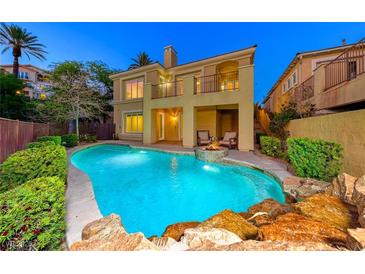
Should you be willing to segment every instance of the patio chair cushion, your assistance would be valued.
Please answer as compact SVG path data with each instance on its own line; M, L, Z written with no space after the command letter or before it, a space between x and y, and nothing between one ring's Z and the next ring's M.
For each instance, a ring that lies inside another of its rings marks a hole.
M209 135L208 131L199 131L198 134L199 139L200 137L200 142L202 142L204 140L209 140Z
M205 144L209 144L211 142L208 140L202 140L201 139L200 144L205 145Z
M221 140L220 142L219 140L219 144L222 145L226 145L227 146L231 144L234 145L236 145L236 141L232 141L231 143L228 141Z
M225 134L223 140L223 141L230 142L228 141L232 138L236 138L237 137L237 133L235 132L225 132Z

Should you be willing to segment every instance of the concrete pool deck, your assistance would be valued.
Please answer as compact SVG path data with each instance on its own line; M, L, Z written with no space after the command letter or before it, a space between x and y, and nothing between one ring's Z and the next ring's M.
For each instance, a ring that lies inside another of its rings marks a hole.
M115 141L100 141L93 144L81 145L74 148L68 149L67 153L68 157L68 177L66 195L66 222L67 226L66 235L66 243L69 248L75 242L81 240L81 234L84 226L93 221L103 217L98 207L90 180L87 174L73 166L70 160L71 155L75 152L91 146L102 144L119 144L148 149L152 149L181 154L194 154L194 149L184 148L180 146L174 145L157 144L151 145L144 145L139 142ZM282 181L287 177L293 175L285 169L286 165L263 156L258 155L253 152L242 152L235 150L230 150L228 156L223 159L225 160L262 169L276 176Z

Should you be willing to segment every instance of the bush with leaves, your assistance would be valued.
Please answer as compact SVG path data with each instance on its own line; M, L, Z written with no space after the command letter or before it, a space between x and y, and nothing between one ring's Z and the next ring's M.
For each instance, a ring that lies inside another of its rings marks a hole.
M0 193L6 191L24 183L29 180L40 177L51 176L58 176L61 180L66 181L67 173L67 160L66 151L63 146L55 145L46 146L37 148L31 148L24 150L18 151L7 158L7 160L0 165Z
M97 140L96 135L86 134L82 134L84 135L80 135L79 140L81 142L89 142L93 143L98 141Z
M55 143L53 144L60 145L61 145L62 139L61 141L61 136L40 136L42 137L38 137L37 140L38 142L51 141Z
M263 153L270 156L275 157L281 158L284 157L285 153L284 152L281 148L280 140L279 139L275 137L265 136L261 136L260 139L260 144L262 153Z
M55 145L56 144L52 141L39 141L37 142L32 142L27 144L27 148L38 148L42 147Z
M57 177L41 177L27 182L0 195L0 250L60 250L65 231L65 208L64 199L65 183Z
M308 177L326 181L330 181L339 174L342 165L343 153L343 147L339 144L318 139L300 138L288 138L287 142L288 146L288 156L297 176Z
M67 134L62 136L62 145L63 145L67 147L73 147L78 145L79 140L77 135L75 134Z

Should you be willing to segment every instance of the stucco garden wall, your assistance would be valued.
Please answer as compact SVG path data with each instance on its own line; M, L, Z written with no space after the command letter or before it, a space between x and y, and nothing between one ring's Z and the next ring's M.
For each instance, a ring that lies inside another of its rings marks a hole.
M302 137L317 138L325 140L332 141L342 144L344 148L344 160L343 171L354 176L362 176L365 172L365 110L356 110L358 111L353 111L321 116L313 117L302 119L292 120L288 125L288 130L290 131L291 137Z

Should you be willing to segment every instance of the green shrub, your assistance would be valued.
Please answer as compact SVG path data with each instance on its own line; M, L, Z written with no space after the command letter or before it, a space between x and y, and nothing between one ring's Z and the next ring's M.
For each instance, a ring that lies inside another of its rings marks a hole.
M261 136L267 136L267 134L262 132L256 132L255 136L256 138L256 143L259 144L260 144L261 141L260 140Z
M80 135L79 140L79 141L88 142L97 142L96 135L84 134L85 135Z
M297 175L301 177L307 177L314 178L326 181L330 181L339 174L341 168L343 155L343 149L341 145L336 143L317 139L301 138L288 138L287 142L288 146L288 157Z
M0 194L0 250L59 250L65 233L65 223L64 218L65 214L64 197L65 184L57 177L42 177L27 182L24 184L4 193Z
M38 148L46 146L55 145L57 145L52 141L39 141L41 142L37 141L39 142L32 142L27 144L27 148Z
M66 151L63 146L55 145L52 146L46 146L38 148L32 148L19 151L11 155L5 162L0 165L0 193L6 191L26 182L27 181L38 177L57 176L65 182L67 174L67 162Z
M42 137L38 137L37 140L39 142L49 141L53 141L55 144L60 145L61 145L61 136L40 136Z
M68 135L63 135L62 138L62 144L66 146L67 147L73 147L78 145L78 138L76 134L66 134Z
M262 153L274 157L280 157L278 158L284 157L285 154L281 148L280 139L276 138L277 137L264 136L260 136L260 144Z

